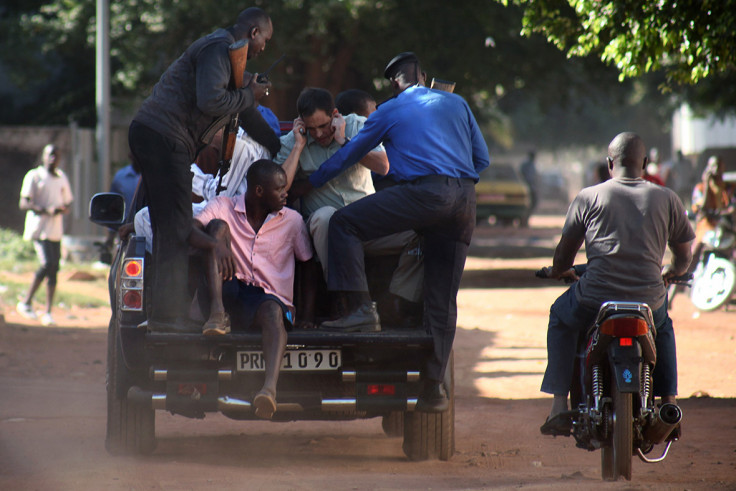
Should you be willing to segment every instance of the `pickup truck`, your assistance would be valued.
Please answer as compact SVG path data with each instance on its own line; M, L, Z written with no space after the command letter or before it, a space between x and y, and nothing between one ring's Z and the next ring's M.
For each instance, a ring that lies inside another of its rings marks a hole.
M138 327L147 318L152 262L146 250L144 237L133 234L120 241L111 265L108 282L111 310L108 334L106 379L107 401L106 449L113 454L149 454L156 449L155 420L156 411L165 411L188 418L204 418L207 413L218 412L235 420L256 420L251 401L262 385L264 375L260 333L237 331L221 336L190 334L153 333ZM427 413L414 411L423 380L423 368L433 348L432 336L420 326L408 327L383 324L381 332L345 333L295 329L288 333L288 342L278 383L278 405L272 421L319 420L339 421L381 417L384 433L390 437L403 437L403 452L412 461L432 459L449 460L454 452L454 374L452 360L448 367L445 382L450 398L449 409L442 413ZM99 193L90 200L90 220L99 225L116 228L125 222L125 205L122 196L114 193Z

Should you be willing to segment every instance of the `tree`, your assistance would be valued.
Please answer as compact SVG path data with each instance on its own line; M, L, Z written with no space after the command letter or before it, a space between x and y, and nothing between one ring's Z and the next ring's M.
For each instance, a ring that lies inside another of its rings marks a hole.
M618 82L616 70L591 57L568 59L541 35L521 36L522 10L483 0L466 0L449 6L441 0L274 0L249 2L266 9L274 20L275 33L263 56L248 62L249 71L262 71L284 52L286 58L270 76L275 88L265 103L282 119L295 118L295 101L303 86L322 86L335 93L350 87L371 91L379 101L391 96L382 74L385 64L396 53L409 50L417 52L429 76L457 81L457 92L470 102L492 145L509 146L521 140L560 145L572 140L587 143L604 141L623 124L617 117L632 101L631 93L651 90L646 82ZM26 124L65 123L70 116L84 125L94 125L94 80L95 0L11 0L12 9L0 10L0 65L6 66L23 97L12 97L14 118L0 121ZM114 106L132 113L168 65L194 40L218 27L231 25L244 4L234 0L221 0L215 3L192 0L117 0L110 3L111 80ZM635 97L643 110L661 126L662 121L654 105L662 101L659 97ZM616 105L616 118L610 106Z
M570 56L597 55L604 61L615 65L620 73L620 78L638 77L645 73L664 70L669 88L678 84L692 84L733 72L735 68L733 54L736 50L736 0L680 0L673 2L657 0L500 0L505 5L512 3L523 8L523 34L542 33L559 48Z
M29 1L13 0L0 8L0 64L7 73L7 84L14 88L5 92L0 101L8 118L7 123L65 124L71 119L89 127L95 122L95 71L94 36L88 28L93 19L95 8L94 1L80 2L73 5L69 2L49 4L40 0Z

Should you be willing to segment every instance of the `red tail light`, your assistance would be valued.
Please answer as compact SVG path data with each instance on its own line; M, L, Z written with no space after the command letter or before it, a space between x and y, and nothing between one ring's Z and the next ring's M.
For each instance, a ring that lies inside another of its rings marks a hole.
M122 310L133 311L141 311L143 308L143 295L144 267L143 258L130 258L125 260L122 267L120 282L120 292L121 306Z
M632 346L633 344L633 339L628 337L623 337L619 339L619 345L622 346Z
M395 395L395 385L389 384L368 384L366 390L368 395Z
M622 318L607 319L601 326L600 330L602 334L619 337L634 337L644 335L648 332L649 328L647 322L640 318L634 317L624 317Z
M207 394L207 383L179 383L177 387L177 394L181 396L189 397L196 400L200 399L201 396Z
M139 277L142 273L143 270L141 261L136 259L134 260L130 260L125 263L124 268L124 272L126 276L131 277Z
M128 290L123 295L123 304L124 308L132 310L141 310L142 306L142 299L141 292L137 290Z

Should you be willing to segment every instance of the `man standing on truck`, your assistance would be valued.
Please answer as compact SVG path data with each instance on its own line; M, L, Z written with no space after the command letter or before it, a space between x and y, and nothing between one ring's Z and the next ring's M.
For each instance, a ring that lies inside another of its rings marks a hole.
M312 247L305 224L298 212L284 207L286 203L286 175L280 166L269 160L262 159L252 164L247 173L247 194L233 197L220 196L213 198L195 218L195 227L202 231L206 227L221 229L216 235L216 244L210 250L224 283L215 281L210 317L203 330L206 335L226 334L230 323L235 330L257 329L261 331L265 364L265 383L253 400L256 416L270 420L276 409L276 387L287 339L287 328L291 327L294 318L293 291L295 268L295 259L304 262L312 259ZM311 320L309 311L301 317ZM221 296L216 290L221 286Z
M474 185L480 173L490 162L487 146L468 104L459 95L425 87L425 76L414 53L406 52L393 57L383 73L391 84L395 96L380 105L357 135L308 178L313 187L320 187L352 165L379 143L383 142L397 185L389 187L340 209L332 216L329 232L329 269L328 288L344 296L351 312L338 320L322 323L323 328L351 330L356 327L381 324L370 298L365 271L363 245L365 241L412 229L424 235L424 326L434 337L434 352L425 369L425 384L415 409L426 412L444 412L449 406L449 399L443 381L453 344L457 318L457 293L475 223L476 202Z
M228 48L235 41L248 40L247 58L255 57L262 51L274 32L270 17L260 8L248 8L240 13L234 26L216 31L196 41L168 68L154 88L151 96L144 101L130 126L129 141L131 150L142 171L143 182L150 209L154 237L152 306L148 322L148 329L158 332L181 332L186 330L186 290L188 270L188 242L195 240L213 240L201 232L192 228L191 193L192 185L190 165L195 159L197 151L208 142L202 140L210 129L224 126L230 115L255 108L257 100L267 93L271 83L260 84L253 76L245 89L230 87L231 71ZM255 109L252 114L261 117Z

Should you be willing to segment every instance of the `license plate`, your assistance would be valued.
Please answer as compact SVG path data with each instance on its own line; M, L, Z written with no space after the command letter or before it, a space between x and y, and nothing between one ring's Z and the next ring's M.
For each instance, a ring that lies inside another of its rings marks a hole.
M284 371L322 371L337 370L341 365L341 350L318 350L307 349L303 350L287 350L284 355L281 370ZM265 367L265 360L261 351L239 351L237 354L237 371L264 371Z

